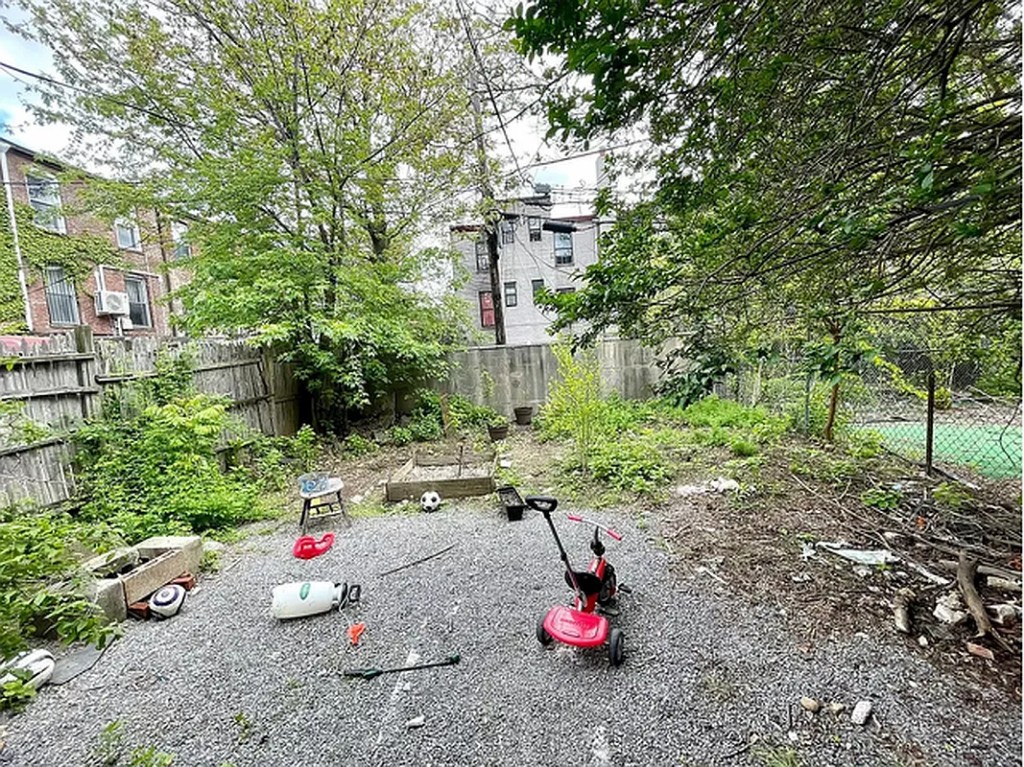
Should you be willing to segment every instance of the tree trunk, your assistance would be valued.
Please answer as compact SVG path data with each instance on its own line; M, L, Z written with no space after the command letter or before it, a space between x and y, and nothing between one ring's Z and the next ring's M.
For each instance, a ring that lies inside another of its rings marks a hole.
M840 385L837 381L833 386L830 393L828 413L826 422L824 428L824 439L828 442L832 442L834 437L834 427L839 397L839 389Z
M498 263L497 222L487 228L487 243L489 255L489 266L495 334L495 345L506 345L506 339L503 306L503 300Z

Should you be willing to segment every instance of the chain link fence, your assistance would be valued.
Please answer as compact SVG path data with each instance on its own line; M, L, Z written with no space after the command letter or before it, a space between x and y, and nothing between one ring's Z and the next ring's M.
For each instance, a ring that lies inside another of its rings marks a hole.
M864 363L856 375L844 379L837 419L840 428L878 434L886 448L912 461L953 472L970 471L988 480L1020 479L1022 470L1021 397L989 395L978 387L979 370L970 363L946 365L938 369L933 361L941 356L929 350L907 349L889 353L885 358ZM807 374L800 350L795 349L728 375L716 388L716 394L750 405L757 405L790 418L795 427L804 433L821 434L826 419L829 385Z

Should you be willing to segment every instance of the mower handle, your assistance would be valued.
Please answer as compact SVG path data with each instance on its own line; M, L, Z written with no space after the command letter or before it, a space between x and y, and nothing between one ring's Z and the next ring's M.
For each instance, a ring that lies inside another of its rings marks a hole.
M557 507L558 503L556 498L548 496L527 496L524 500L529 507L546 515L554 512Z
M568 514L567 518L571 521L591 524L602 530L612 538L617 541L621 541L623 536L619 533L612 529L594 521L575 514Z

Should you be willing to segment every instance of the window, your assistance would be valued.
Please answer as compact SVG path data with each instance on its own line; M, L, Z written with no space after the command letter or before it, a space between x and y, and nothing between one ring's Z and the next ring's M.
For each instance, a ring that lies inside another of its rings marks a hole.
M38 176L26 175L26 181L29 203L35 212L34 223L41 228L60 233L65 233L65 223L63 218L60 214L60 206L61 202L59 184L55 179Z
M64 324L75 325L79 324L79 310L74 286L61 266L47 266L45 270L45 293L50 321L52 325Z
M139 228L134 218L126 219L120 219L115 222L115 229L117 245L121 249L137 250L141 250L141 238Z
M115 230L117 245L121 249L141 250L141 234L136 219L134 217L118 219L115 223Z
M536 302L538 295L544 288L544 279L536 279L531 281L532 290L532 294L535 302Z
M513 281L511 282L505 282L504 286L505 306L509 307L513 307L517 306L518 297L517 294L517 283Z
M486 239L481 239L476 242L475 247L477 270L477 272L485 272L489 271L489 254Z
M502 245L510 245L515 243L515 230L513 221L505 220L500 221L501 241Z
M529 216L528 219L529 241L533 242L538 242L542 240L542 234L541 221L540 217L534 216Z
M554 245L555 265L573 265L573 249L572 234L569 232L555 232L554 237Z
M171 233L174 246L173 256L175 260L188 259L191 255L191 247L187 239L188 229L187 225L181 222L172 222L171 227Z
M125 275L125 287L129 302L129 319L134 327L151 327L151 321L147 285L144 277Z
M481 326L484 328L495 327L495 322L494 307L491 291L479 291L479 298L480 318Z
M575 288L571 287L565 287L563 288L558 288L555 293L562 294L575 293Z

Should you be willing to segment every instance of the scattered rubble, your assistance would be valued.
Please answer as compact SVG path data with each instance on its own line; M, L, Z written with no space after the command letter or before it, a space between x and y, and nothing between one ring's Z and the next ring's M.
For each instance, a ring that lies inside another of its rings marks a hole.
M964 622L968 618L967 613L963 610L964 606L959 592L953 591L944 596L939 598L933 611L933 615L941 622L948 625L954 626Z
M800 699L800 704L804 709L813 714L817 713L821 708L821 703L815 698L805 696Z
M911 634L911 625L910 608L916 596L915 592L908 588L902 588L898 590L893 606L894 611L896 628L902 633L907 634Z
M994 654L988 648L971 642L967 642L966 647L969 653L978 657L988 660L994 660Z
M872 712L873 707L871 702L867 700L862 700L856 704L851 714L851 721L855 724L861 726L865 725Z

